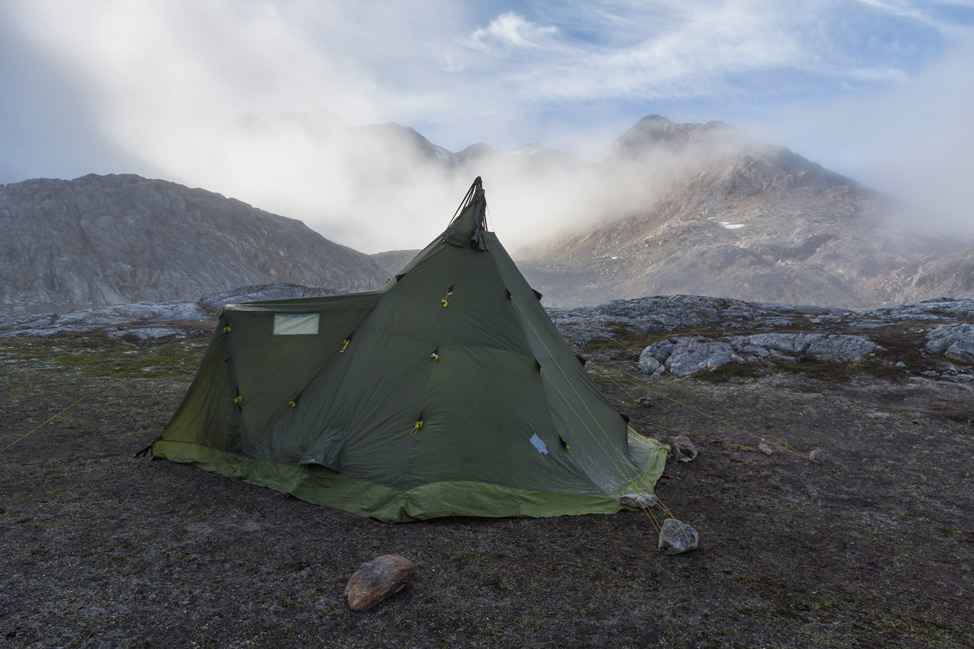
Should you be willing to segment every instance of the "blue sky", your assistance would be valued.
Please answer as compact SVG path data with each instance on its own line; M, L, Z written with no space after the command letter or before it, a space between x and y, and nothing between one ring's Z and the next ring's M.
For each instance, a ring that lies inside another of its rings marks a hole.
M235 185L213 165L211 177L180 161L207 156L206 146L232 148L234 142L196 137L189 156L176 156L173 143L200 126L243 113L271 119L286 113L328 109L354 125L391 121L414 127L433 142L455 151L480 140L501 148L536 141L595 160L607 153L614 139L645 114L660 113L678 122L726 121L881 189L896 188L908 194L939 183L949 188L970 176L974 83L974 0L713 0L486 2L326 2L307 0L0 0L0 183L38 176L74 177L89 172L137 172L233 193ZM916 189L903 185L920 174Z

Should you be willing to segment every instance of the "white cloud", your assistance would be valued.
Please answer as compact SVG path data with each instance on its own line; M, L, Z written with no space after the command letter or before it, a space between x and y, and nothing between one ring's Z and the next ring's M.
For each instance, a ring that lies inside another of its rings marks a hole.
M844 96L783 109L772 119L746 124L747 128L765 140L786 145L810 159L820 162L865 184L902 198L913 206L912 214L922 214L924 220L911 225L932 230L971 232L974 227L974 185L970 181L974 168L974 134L970 116L974 114L974 78L970 73L970 63L974 58L974 42L959 44L910 78L867 95Z
M541 49L553 46L553 37L557 36L559 30L555 27L535 25L513 12L506 12L491 21L487 28L478 28L472 35L471 40L474 47L486 51L492 50L494 45L500 45L504 47Z
M239 0L7 0L0 5L0 32L15 28L36 50L24 54L52 60L82 88L77 99L95 116L92 127L111 143L167 178L211 189L312 222L325 234L356 246L390 237L375 247L393 247L408 232L395 225L369 230L380 207L347 170L365 159L359 144L338 133L326 148L297 121L276 118L289 112L314 113L318 129L327 129L326 107L355 125L391 120L415 127L432 140L455 150L480 140L502 147L539 139L600 157L619 134L660 102L694 104L702 119L731 120L727 103L774 105L824 89L849 93L848 105L857 105L862 87L909 87L923 49L913 45L909 28L917 24L932 39L962 40L969 31L945 18L939 8L972 3L884 1L658 0L652 3L611 0L587 3L537 2L489 14L477 3L449 2L400 3ZM453 202L454 187L443 188L434 177L421 176L416 189L395 190L411 219L438 222L441 213L428 206ZM909 96L883 95L872 104L876 110L856 113L869 132L881 134L889 101L910 105ZM864 140L848 130L843 138L833 138L816 161L865 159L847 145ZM794 133L813 132L830 117L808 110L802 127L782 118L777 142L791 144ZM873 31L870 21L878 16L901 22L894 39ZM944 99L954 92L945 81L928 90ZM916 126L889 118L891 128L918 133ZM19 97L17 89L0 88L8 102ZM501 169L490 169L507 183L518 180ZM16 161L0 158L0 168L18 168ZM927 138L951 147L951 137L931 136ZM34 118L27 103L20 110L25 120ZM366 213L369 219L358 227L348 225ZM514 204L495 191L499 205ZM263 119L241 120L249 112ZM581 108L589 121L578 123Z

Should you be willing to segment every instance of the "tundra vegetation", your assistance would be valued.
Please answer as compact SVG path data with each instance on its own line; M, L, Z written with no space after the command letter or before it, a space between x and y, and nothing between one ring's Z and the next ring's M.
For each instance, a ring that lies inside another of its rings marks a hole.
M643 374L637 367L640 349L667 336L722 334L716 323L653 332L624 327L586 339L582 352L599 385L641 433L664 440L683 433L700 452L692 463L670 462L656 492L665 507L700 532L699 549L668 557L657 552L657 526L666 515L637 512L542 519L444 519L395 526L302 502L275 492L188 466L131 457L158 435L188 387L209 338L198 322L181 324L184 336L149 340L90 331L0 338L0 576L0 638L4 647L334 646L511 647L967 647L974 643L974 495L970 490L974 435L972 384L955 380L971 367L925 351L922 328L907 321L861 331L881 347L856 363L835 364L799 358L728 366L686 377ZM416 577L401 593L363 613L351 613L344 600L345 583L361 564L383 554L401 554L416 563ZM850 333L848 322L824 323L817 331ZM743 322L733 335L763 333L758 322ZM825 450L824 465L806 459L813 447ZM773 455L757 451L760 443L770 444Z

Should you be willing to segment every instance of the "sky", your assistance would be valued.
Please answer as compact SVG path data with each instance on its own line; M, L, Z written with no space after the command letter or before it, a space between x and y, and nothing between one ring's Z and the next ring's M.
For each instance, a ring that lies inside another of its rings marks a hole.
M382 196L346 175L342 156L330 155L279 125L288 114L333 115L355 126L392 121L412 128L452 152L481 141L501 149L536 141L594 162L608 154L615 139L646 114L662 114L677 122L725 121L864 183L930 207L931 219L950 225L974 223L974 163L974 0L721 0L457 2L453 1L183 0L0 0L0 184L36 177L74 178L89 173L137 173L216 191L308 223L325 236L365 251L420 247L443 228L470 179L449 185L419 178L416 189L388 192L410 219L409 227L381 222ZM509 224L516 233L531 226L522 211ZM519 188L501 206L527 199L530 188Z

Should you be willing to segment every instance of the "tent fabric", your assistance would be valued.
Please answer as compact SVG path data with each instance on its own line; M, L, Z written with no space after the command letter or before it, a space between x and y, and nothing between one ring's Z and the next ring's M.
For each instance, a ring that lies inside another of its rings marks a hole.
M610 405L556 328L496 236L485 227L485 196L478 177L448 228L379 291L358 294L228 305L188 393L153 448L153 454L286 492L308 501L388 521L405 521L455 515L488 516L543 516L618 512L620 494L652 491L665 463L667 446L637 435Z

